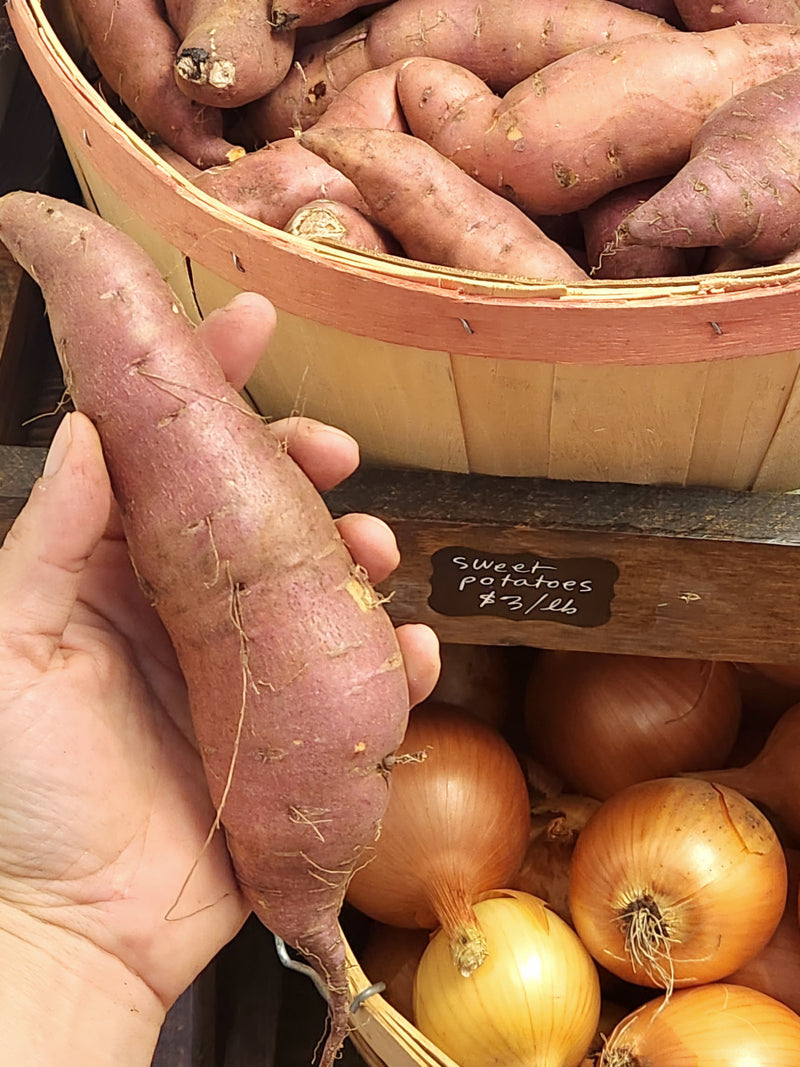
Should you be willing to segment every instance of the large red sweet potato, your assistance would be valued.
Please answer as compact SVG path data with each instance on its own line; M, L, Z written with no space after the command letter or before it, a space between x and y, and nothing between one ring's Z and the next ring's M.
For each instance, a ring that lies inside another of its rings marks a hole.
M511 203L479 184L425 142L397 131L329 127L321 123L301 135L299 143L345 173L365 198L370 217L395 237L409 257L425 262L466 269L565 283L587 281L586 273L560 245L548 238L535 223Z
M448 79L431 77L419 85L415 100L409 89L416 60L401 69L397 87L411 132L428 141L482 183L508 197L529 214L562 214L582 209L614 189L643 180L675 173L687 161L693 140L707 116L732 95L800 65L800 28L777 25L739 25L701 33L679 32L639 35L608 45L584 48L552 63L508 91L499 102L489 92L473 95L445 125L440 120L443 109L436 101L448 94Z
M321 1061L329 1065L347 1030L348 1008L344 945L337 919L346 884L364 849L373 844L388 797L389 758L403 738L408 710L407 682L393 626L360 569L356 568L321 497L262 420L239 397L175 303L172 294L138 246L84 209L35 194L11 193L0 199L0 239L41 285L71 396L98 427L139 582L166 625L186 678L199 747L240 884L258 917L312 962L329 988L332 1025Z
M624 218L618 235L625 246L670 246L675 248L720 247L737 250L753 262L771 262L800 246L800 69L795 69L732 97L710 115L693 141L691 158L668 183Z
M394 0L352 27L298 49L294 63L283 83L269 94L263 109L272 137L283 137L292 126L305 129L314 124L344 86L359 74L411 56L431 56L461 65L479 75L499 94L554 60L591 44L604 44L635 34L668 32L671 28L658 17L606 0L540 0L536 3L519 4L518 0L447 0Z

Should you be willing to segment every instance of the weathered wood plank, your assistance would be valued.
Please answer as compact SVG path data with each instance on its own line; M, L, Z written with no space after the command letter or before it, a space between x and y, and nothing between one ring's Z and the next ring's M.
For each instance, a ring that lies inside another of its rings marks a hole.
M434 472L362 470L326 498L334 512L369 511L385 519L396 533L404 561L381 589L391 598L386 606L396 622L429 622L443 641L511 645L768 662L800 662L800 629L796 623L797 577L800 572L800 495L579 483L453 475Z

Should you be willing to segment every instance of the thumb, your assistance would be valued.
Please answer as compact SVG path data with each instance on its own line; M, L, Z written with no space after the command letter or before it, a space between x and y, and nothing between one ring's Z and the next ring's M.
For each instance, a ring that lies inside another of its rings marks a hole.
M52 441L41 478L35 484L27 502L9 531L0 551L0 640L15 635L51 637L56 643L60 640L76 601L83 568L102 537L109 518L112 496L99 438L91 422L82 414L75 412L64 416Z

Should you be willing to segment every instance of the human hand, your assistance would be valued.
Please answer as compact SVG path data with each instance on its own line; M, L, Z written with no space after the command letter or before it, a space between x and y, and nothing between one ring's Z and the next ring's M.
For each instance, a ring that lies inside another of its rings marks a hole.
M96 432L84 415L66 415L53 443L45 471L0 551L0 958L13 968L16 950L29 967L40 967L42 957L65 961L70 975L104 984L118 1006L145 1017L144 1048L167 1008L244 922L248 909L236 886L222 833L204 847L214 816L192 731L184 682L166 632L140 592L129 559ZM275 320L269 303L246 293L198 327L234 385L241 387L266 344ZM334 486L358 465L358 446L347 434L308 420L288 419L272 427L321 491ZM378 518L350 515L339 520L340 533L375 583L382 581L400 561L392 533ZM426 626L405 626L397 630L414 704L429 694L438 672L438 642ZM17 1063L84 1063L79 1059L52 1060L52 1049ZM140 1058L96 1059L121 1064L145 1062Z

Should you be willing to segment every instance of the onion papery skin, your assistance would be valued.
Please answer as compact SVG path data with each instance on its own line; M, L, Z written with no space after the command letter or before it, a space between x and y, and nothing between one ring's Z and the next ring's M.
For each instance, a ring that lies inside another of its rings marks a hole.
M723 765L734 745L741 720L741 692L736 669L732 663L545 649L535 660L529 674L525 697L525 724L533 756L553 769L565 782L568 790L604 800L633 782Z
M798 894L800 890L800 851L787 850L786 856L789 873L789 887L785 911L773 936L763 950L745 963L741 968L726 977L725 981L755 989L776 999L800 1014L800 923L798 919Z
M800 1062L800 1017L784 1005L762 993L728 983L712 983L675 992L665 1003L661 996L628 1015L611 1033L596 1067L796 1067Z
M698 772L696 776L737 790L774 816L776 826L787 844L793 847L800 847L800 791L797 786L800 773L800 704L795 704L781 715L772 728L761 750L744 766Z
M439 932L433 936L418 966L414 989L414 1011L417 1028L461 1067L577 1067L595 1038L600 1012L600 987L595 965L572 929L539 900L527 894L508 891L491 895L474 906L490 949L485 962L470 978L461 977L450 965L447 943Z
M783 850L771 824L751 802L732 790L697 779L679 777L654 780L630 786L603 803L581 831L573 852L570 877L569 906L575 929L596 960L612 974L635 984L667 989L718 980L734 971L766 945L777 927L785 907L788 875ZM655 933L656 948L646 947L643 935L648 924Z
M525 776L513 750L498 731L461 709L429 701L414 708L393 769L389 802L371 858L352 876L346 897L353 906L379 922L401 927L431 929L441 925L454 943L454 958L461 940L470 952L468 939L479 937L479 930L470 930L473 903L485 892L506 886L522 861L527 846L530 824L529 797Z
M546 800L534 801L531 806L531 828L529 841L525 856L509 887L520 890L544 900L562 919L571 924L569 908L569 879L572 855L579 833L601 802L592 798L563 793Z

